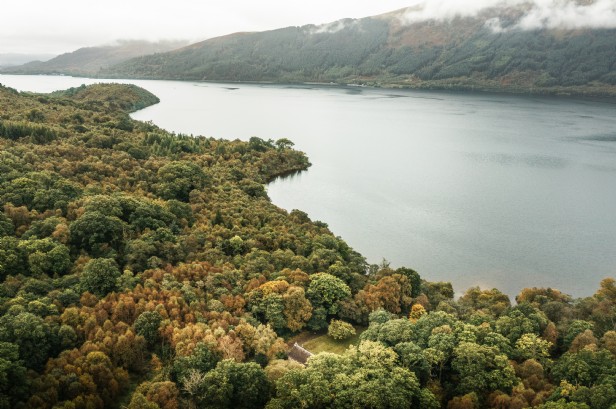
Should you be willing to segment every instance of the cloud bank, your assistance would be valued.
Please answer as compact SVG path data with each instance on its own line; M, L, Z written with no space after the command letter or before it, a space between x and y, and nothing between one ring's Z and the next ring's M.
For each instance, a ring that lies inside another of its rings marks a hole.
M522 15L516 23L508 27L526 30L563 28L567 29L590 28L616 28L616 0L477 0L471 1L449 0L423 0L408 8L403 18L405 22L410 23L421 22L431 20L444 21L453 19L457 17L476 17L483 11L490 8L515 8L522 11ZM492 19L486 24L495 31L502 31L503 29L498 19Z

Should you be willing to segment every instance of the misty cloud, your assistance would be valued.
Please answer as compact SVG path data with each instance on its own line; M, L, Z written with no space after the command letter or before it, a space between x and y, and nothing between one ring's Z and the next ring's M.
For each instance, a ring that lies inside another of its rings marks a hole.
M425 0L408 8L403 16L403 20L408 23L412 23L432 20L445 21L460 17L476 17L483 11L492 8L500 9L515 8L522 12L522 16L512 25L508 25L508 29L520 29L527 30L547 28L565 28L569 29L584 28L616 28L616 0L479 0L471 2L464 2L457 0ZM499 18L492 18L486 22L486 26L496 32L505 31Z
M346 28L357 24L357 20L349 19L339 20L334 22L320 25L311 30L311 34L318 34L325 33L332 34L341 31Z
M548 28L555 28L559 27L570 28L616 28L616 1L612 0L598 0L591 4L587 5L582 5L572 1L554 0L549 1L536 1L533 8L519 21L518 26L523 29Z

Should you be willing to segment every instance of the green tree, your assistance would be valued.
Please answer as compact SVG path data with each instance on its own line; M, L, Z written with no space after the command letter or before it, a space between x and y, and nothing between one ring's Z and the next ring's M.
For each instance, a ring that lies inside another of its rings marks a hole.
M163 198L168 200L175 199L184 202L188 202L190 192L195 189L199 189L205 186L209 181L209 177L197 164L186 161L169 162L159 169L157 175L158 183L155 187L158 194Z
M338 313L339 302L351 296L350 288L341 280L330 274L324 273L318 273L311 276L309 285L306 294L313 306L321 307L325 308L328 314L332 315Z
M7 314L0 318L0 341L16 344L19 348L19 354L26 367L34 369L40 369L47 359L50 352L54 347L51 328L42 318L28 312L21 312L16 315Z
M347 339L351 337L356 334L355 328L350 324L340 320L332 319L328 327L328 335L333 338L337 340L342 340Z
M171 371L172 379L180 383L185 384L192 371L196 371L201 374L204 374L215 368L221 357L219 353L212 351L212 349L200 341L191 354L186 356L177 357L174 361Z
M580 385L590 387L600 383L608 377L616 375L616 358L608 351L604 350L594 351L587 349L583 349L577 353L567 352L561 356L559 360L555 362L551 372L553 378L558 383L564 380L574 385Z
M403 342L407 342L415 339L416 326L410 320L402 318L404 319L391 319L381 324L377 322L371 323L368 329L361 334L361 340L379 341L389 346L394 346L399 343Z
M528 304L523 304L511 310L497 320L495 324L496 331L509 339L513 345L523 335L529 333L540 335L542 331L547 325L547 319L543 313L536 310Z
M28 389L28 384L26 376L26 369L23 361L19 356L19 346L15 344L7 342L0 342L0 408L4 409L8 409L16 407L19 400L23 398Z
M396 268L395 273L398 274L403 275L407 277L411 286L410 294L414 298L418 296L421 292L421 278L419 274L415 270L405 267L401 267L397 269Z
M536 334L524 334L516 343L516 352L519 358L523 360L530 359L534 359L540 362L545 363L550 356L549 351L552 345L551 343L538 337Z
M40 240L35 239L22 241L19 244L27 258L28 262L28 266L31 274L38 275L46 274L52 276L58 274L65 274L71 266L71 262L69 250L66 246L55 241L50 238L45 238Z
M421 293L425 294L429 301L430 305L430 310L435 310L441 302L446 301L453 300L454 294L453 288L450 282L430 282L423 280L421 287Z
M78 248L87 250L95 257L103 256L107 253L109 249L119 249L123 240L124 224L118 217L112 216L107 216L96 210L91 212L86 212L80 217L69 225L71 241Z
M575 320L570 323L564 336L563 341L565 348L570 348L573 341L578 335L584 333L584 331L593 329L593 323L588 321L580 320Z
M509 391L518 383L514 370L509 363L507 356L502 354L495 348L462 341L454 350L454 358L452 361L452 369L456 371L459 375L459 382L457 388L460 393L481 392L483 393L498 390Z
M115 290L117 285L117 280L121 274L115 260L106 258L99 258L97 259L92 259L85 265L80 277L80 284L83 291L88 291L96 295L101 297Z
M160 409L160 407L155 403L148 400L143 394L139 392L135 392L132 396L129 404L127 409Z
M0 212L0 237L13 235L14 231L14 226L12 222L4 213Z
M323 352L313 357L305 369L289 371L277 380L277 397L271 401L268 407L277 408L290 408L303 407L307 408L328 407L396 408L411 407L415 400L421 399L426 402L432 402L429 392L421 393L416 376L409 370L396 365L397 355L393 350L375 342L363 342L357 347L351 346L343 356Z
M27 260L23 247L19 246L20 241L13 237L8 236L4 237L0 237L0 279L4 280L6 275L15 275L26 272Z
M150 346L154 345L160 338L159 331L159 327L162 320L162 316L158 312L154 311L145 311L138 316L134 324L135 332L139 335L143 336L144 338Z
M290 140L286 138L282 138L277 140L276 141L275 143L277 148L279 150L291 149L294 145L294 143Z
M202 407L213 408L243 408L250 409L263 407L270 397L271 391L271 385L262 368L257 363L238 363L232 360L223 360L203 377L202 390L199 400Z
M307 297L313 307L312 316L308 324L311 329L316 330L327 328L327 317L338 313L339 307L339 303L351 296L351 290L342 280L328 273L318 273L310 276L310 281L306 294Z
M415 373L415 374L423 385L428 380L430 373L431 366L422 349L416 344L412 342L402 342L395 345L394 350L397 353L399 365L410 370Z

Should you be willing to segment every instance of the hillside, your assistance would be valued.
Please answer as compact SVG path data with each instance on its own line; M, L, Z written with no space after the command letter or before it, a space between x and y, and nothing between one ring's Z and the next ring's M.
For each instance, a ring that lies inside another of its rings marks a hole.
M499 90L518 92L601 94L616 95L616 29L521 28L520 24L525 12L524 7L486 9L474 16L438 20L408 21L413 9L405 9L383 15L361 19L348 19L321 26L292 27L257 33L239 33L212 39L169 52L137 58L100 70L99 75L104 77L228 81L325 82L414 87Z
M0 53L0 69L13 66L21 65L35 60L46 61L55 57L55 55L51 54L31 54L9 53Z
M112 65L118 64L127 60L144 55L164 52L184 46L186 42L176 41L166 41L154 43L145 41L121 41L114 45L81 48L75 51L63 54L44 62L40 61L32 61L22 65L3 68L0 72L15 74L58 74L84 76L94 76L102 69Z
M281 174L308 168L308 160L288 139L235 141L171 134L149 123L132 120L127 112L157 102L157 97L135 86L100 84L45 95L20 93L0 85L0 407L13 408L267 408L480 408L609 408L616 404L616 281L607 277L593 296L576 300L552 288L526 288L516 298L517 306L499 290L470 289L457 301L450 283L431 283L409 268L391 269L387 263L367 267L365 260L322 222L312 221L302 210L284 211L270 202L263 184ZM288 359L288 339L311 338L315 331L330 351L312 356L304 366ZM356 330L364 331L348 346Z

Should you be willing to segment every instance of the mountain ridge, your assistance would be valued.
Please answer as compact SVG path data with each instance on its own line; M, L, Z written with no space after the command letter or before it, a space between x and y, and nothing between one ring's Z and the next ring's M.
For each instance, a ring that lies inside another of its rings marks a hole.
M3 68L0 72L14 74L58 74L84 76L95 76L101 69L142 55L164 52L186 45L186 41L168 41L152 42L137 40L120 40L115 44L80 48L72 52L64 53L46 61L31 61L22 65Z
M616 97L616 28L549 27L546 22L530 30L525 18L532 9L532 3L523 3L515 6L485 8L472 15L455 15L440 19L421 17L424 10L419 6L405 8L374 16L357 19L343 19L320 25L293 26L260 32L236 32L163 52L143 52L140 56L100 64L100 59L80 64L79 69L53 68L53 62L68 55L60 56L48 63L14 67L2 72L13 73L88 75L92 77L205 81L288 83L327 83L429 89L466 90L539 94Z
M476 16L411 22L404 21L405 9L361 19L345 19L319 26L309 25L252 33L237 33L211 39L166 53L144 56L101 70L99 76L151 79L278 82L316 82L396 87L481 90L529 93L616 96L616 29L590 29L542 28L523 30L518 27L525 12L524 6L505 8L488 8Z

